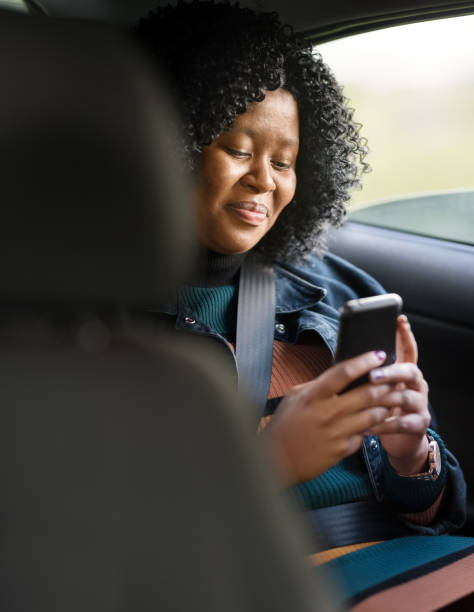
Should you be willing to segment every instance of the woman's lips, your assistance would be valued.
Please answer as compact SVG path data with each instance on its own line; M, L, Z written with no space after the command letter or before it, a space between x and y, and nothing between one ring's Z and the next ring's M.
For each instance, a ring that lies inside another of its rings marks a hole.
M254 202L240 201L238 202L233 202L227 205L234 213L238 215L240 219L249 224L257 226L264 222L268 215L268 210L266 206Z

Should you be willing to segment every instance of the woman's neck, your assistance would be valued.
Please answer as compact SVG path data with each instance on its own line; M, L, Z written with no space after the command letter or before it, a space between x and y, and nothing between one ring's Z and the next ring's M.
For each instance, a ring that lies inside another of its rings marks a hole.
M207 249L201 248L199 250L197 272L195 278L191 284L195 286L208 287L213 287L236 284L240 267L247 253L232 255L227 255L214 252Z

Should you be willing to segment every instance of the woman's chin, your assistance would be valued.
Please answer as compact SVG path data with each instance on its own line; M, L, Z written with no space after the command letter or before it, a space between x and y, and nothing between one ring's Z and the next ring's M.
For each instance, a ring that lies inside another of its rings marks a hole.
M236 236L228 237L223 235L216 239L200 239L200 246L220 254L229 255L234 255L246 253L254 248L262 238L262 236L254 237L250 238L249 236L241 237L234 237Z
M246 253L250 251L254 246L247 247L241 246L225 246L204 243L200 243L200 246L204 248L219 254L226 255L238 255Z

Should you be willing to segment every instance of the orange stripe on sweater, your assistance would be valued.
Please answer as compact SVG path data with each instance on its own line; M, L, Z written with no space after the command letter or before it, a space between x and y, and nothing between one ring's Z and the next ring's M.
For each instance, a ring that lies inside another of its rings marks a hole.
M273 364L269 395L269 399L284 396L290 388L296 385L308 382L318 376L332 365L332 357L330 351L322 341L311 344L291 344L279 341L275 341L273 351Z
M318 376L332 365L332 356L329 350L322 341L312 344L290 344L275 339L273 349L273 359L271 380L268 399L284 396L293 386L307 382ZM271 418L270 414L261 419L257 430L259 434L268 424Z
M424 525L429 525L434 519L437 514L443 498L445 490L445 486L438 497L435 501L429 508L422 512L404 513L400 515L405 519L417 524Z
M307 560L311 566L320 565L327 562L344 555L367 547L382 542L380 541L374 541L372 542L368 542L349 545L328 549L308 556Z

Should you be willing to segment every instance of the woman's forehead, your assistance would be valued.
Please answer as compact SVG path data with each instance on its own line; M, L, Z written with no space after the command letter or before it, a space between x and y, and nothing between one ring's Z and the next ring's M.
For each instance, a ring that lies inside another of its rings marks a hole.
M251 104L245 113L238 115L230 128L229 132L243 134L253 138L263 131L271 130L278 139L286 146L298 146L299 140L299 116L298 105L293 95L285 90L279 88L278 90L267 92L264 100Z

